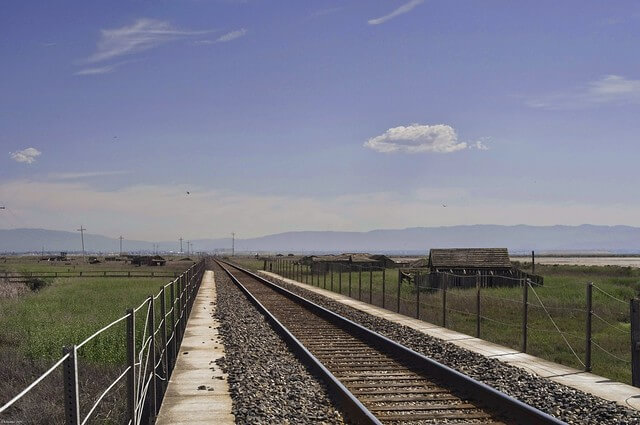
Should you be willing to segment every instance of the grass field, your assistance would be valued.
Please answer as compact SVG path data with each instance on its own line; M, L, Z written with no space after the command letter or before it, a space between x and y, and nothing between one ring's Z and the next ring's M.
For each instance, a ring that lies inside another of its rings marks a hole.
M536 272L544 277L544 287L534 286L528 290L528 353L559 363L580 369L584 368L586 345L586 287L588 282L593 282L592 371L607 378L627 383L631 382L630 347L629 300L638 295L640 288L640 269L615 266L571 266L537 265ZM523 291L521 287L506 288L482 288L481 293L481 338L519 350L522 346L522 333ZM449 289L446 293L446 327L475 337L476 327L476 293L475 289ZM362 289L359 288L359 274L354 271L351 275L351 296L369 302L369 286L371 281L371 302L382 307L383 275L381 271L362 271ZM420 292L420 319L442 326L442 290ZM396 312L398 305L398 269L386 269L384 282L386 308ZM404 282L400 288L400 312L415 318L417 298L415 287ZM333 291L349 295L349 273L333 272ZM315 286L325 287L331 289L331 274L319 275L315 274L312 281ZM235 258L239 263L253 269L263 268L263 261L250 258ZM304 272L301 280L311 282L311 276ZM521 268L530 271L530 265L524 263Z
M48 285L37 291L17 291L17 296L0 298L0 357L7 360L0 363L0 404L7 401L61 356L63 346L79 343L102 327L123 316L127 308L137 307L150 295L154 295L173 278L91 278L84 277L49 279ZM104 332L79 350L79 369L84 405L88 405L121 371L126 360L125 322L123 321ZM57 423L38 416L38 410L47 404L49 411L60 413L61 405L57 395L61 384L59 374L53 374L40 385L22 402L13 410L14 418L30 422L36 418L44 423ZM14 272L50 270L58 265L47 263L39 263L32 258L22 257L0 264L5 269ZM123 412L123 403L116 404L114 400L124 394L117 388L105 405L108 409L97 413L101 423L117 423ZM193 262L187 261L169 261L166 267L148 267L156 271L185 271ZM135 316L139 345L144 324L146 307ZM76 270L93 270L104 264L92 265L80 263L74 264ZM139 271L144 267L135 267L120 265L119 270ZM155 317L158 324L162 315L157 308ZM21 284L4 282L4 286ZM170 306L168 292L166 305ZM109 270L117 270L110 264Z

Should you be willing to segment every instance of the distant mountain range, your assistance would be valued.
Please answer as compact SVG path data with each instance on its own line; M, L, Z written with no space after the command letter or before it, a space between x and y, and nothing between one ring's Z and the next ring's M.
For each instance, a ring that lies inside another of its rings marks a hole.
M640 228L627 226L607 226L591 225L569 226L539 226L466 225L458 226L374 230L365 232L303 231L282 233L247 239L235 239L236 252L293 252L297 253L326 252L354 252L426 254L430 248L465 247L507 247L513 253L532 251L640 253ZM0 252L37 252L43 250L50 252L64 251L73 252L80 251L80 233L39 229L0 229ZM130 252L151 252L155 242L161 252L179 251L179 241L151 241L123 240L123 250ZM119 249L119 239L85 233L85 245L87 252L116 253ZM191 240L195 251L218 251L231 249L231 238ZM186 241L182 247L186 252Z

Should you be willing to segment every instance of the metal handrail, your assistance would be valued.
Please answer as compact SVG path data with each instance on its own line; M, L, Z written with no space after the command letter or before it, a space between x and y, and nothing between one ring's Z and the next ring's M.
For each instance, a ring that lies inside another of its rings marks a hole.
M76 346L76 349L79 349L95 337L113 326L129 317L129 314L126 314L113 322L97 331L86 339Z
M124 377L131 367L129 365L121 374L121 375L112 382L109 386L100 396L86 415L84 419L81 424L82 425L86 424L89 419L102 400L111 389Z
M167 324L166 319L168 315L174 312L175 302L183 300L183 294L190 294L199 288L199 284L204 272L204 259L191 266L177 278L167 284L154 296L148 296L137 308L133 309L134 314L148 304L143 333L143 343L137 355L139 362L133 362L133 372L131 364L110 384L96 400L82 421L80 417L75 418L73 423L86 424L104 398L123 377L132 372L135 374L135 369L142 366L142 358L146 353L145 366L138 382L138 396L133 402L136 414L127 423L132 424L138 424L144 413L147 392L158 367L162 364L163 360L168 354L168 348L173 344L179 344L182 339L178 333L177 325L187 319L185 310L190 311L193 296L185 296L184 307L181 307L180 317L176 322L171 324L170 335L159 354L159 361L153 366L153 370L147 372L151 350L157 351L156 343L152 346L150 342ZM72 347L71 352L67 352L52 366L27 387L0 408L0 413L5 411L30 391L62 364L68 361L72 362L74 368L77 368L77 360L74 353L80 348L105 331L131 316L130 312L100 329L77 345ZM157 324L153 324L155 329L149 329L149 320L151 312L151 299L158 299L166 288L177 283L178 279L184 279L183 287L178 297L174 298L172 307ZM167 363L166 377L161 380L166 381L171 369ZM76 390L74 403L78 403L78 394ZM149 336L145 337L148 329ZM79 408L76 415L80 415ZM67 414L67 421L71 420ZM184 278L190 276L189 280ZM77 389L77 380L75 385ZM171 359L175 362L175 358Z
M27 387L8 402L3 405L0 409L0 414L6 410L17 401L25 395L39 383L50 374L68 358L71 356L67 353L59 360L38 378Z

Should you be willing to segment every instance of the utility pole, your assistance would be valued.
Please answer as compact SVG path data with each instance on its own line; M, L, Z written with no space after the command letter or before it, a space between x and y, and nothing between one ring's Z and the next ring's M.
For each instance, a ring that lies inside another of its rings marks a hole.
M191 254L190 253L190 245L191 245L190 241L187 241L187 255Z
M232 237L232 252L231 256L233 257L235 253L235 232L233 232L231 233Z
M86 229L85 227L84 229L82 224L79 230L78 228L77 231L80 231L81 235L82 249L83 262L85 259L85 254L84 239L83 234Z
M119 241L119 254L121 257L123 252L122 247L122 243L123 239L124 239L122 235L118 237Z
M182 246L183 238L181 237L179 238L180 244L180 253L184 252L183 251L183 244Z

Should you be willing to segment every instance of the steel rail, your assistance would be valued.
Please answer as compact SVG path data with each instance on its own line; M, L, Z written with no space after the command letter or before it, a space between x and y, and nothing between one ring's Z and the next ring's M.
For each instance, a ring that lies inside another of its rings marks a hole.
M225 264L251 276L272 289L318 315L339 325L344 329L367 341L383 347L390 352L399 356L406 358L411 365L428 371L430 377L446 383L450 387L455 388L471 398L480 402L489 409L511 418L516 419L518 424L539 425L566 425L566 423L548 414L541 411L466 375L423 355L363 326L333 312L267 280L262 277L231 263L225 262ZM221 260L216 260L232 279L249 297L270 320L282 326L248 291L232 274L228 269L220 264ZM286 339L292 339L299 343L285 328L285 333L291 336ZM326 368L322 367L331 378L336 379ZM351 397L355 397L345 388ZM305 347L301 347L304 351L308 352ZM312 358L317 361L314 356L309 353Z
M274 327L277 333L280 334L296 353L304 359L312 368L317 373L321 376L330 389L334 392L349 418L359 424L365 424L381 425L383 424L315 357L278 319L256 299L245 286L241 284L229 270L216 260L221 267L248 298L267 319Z

